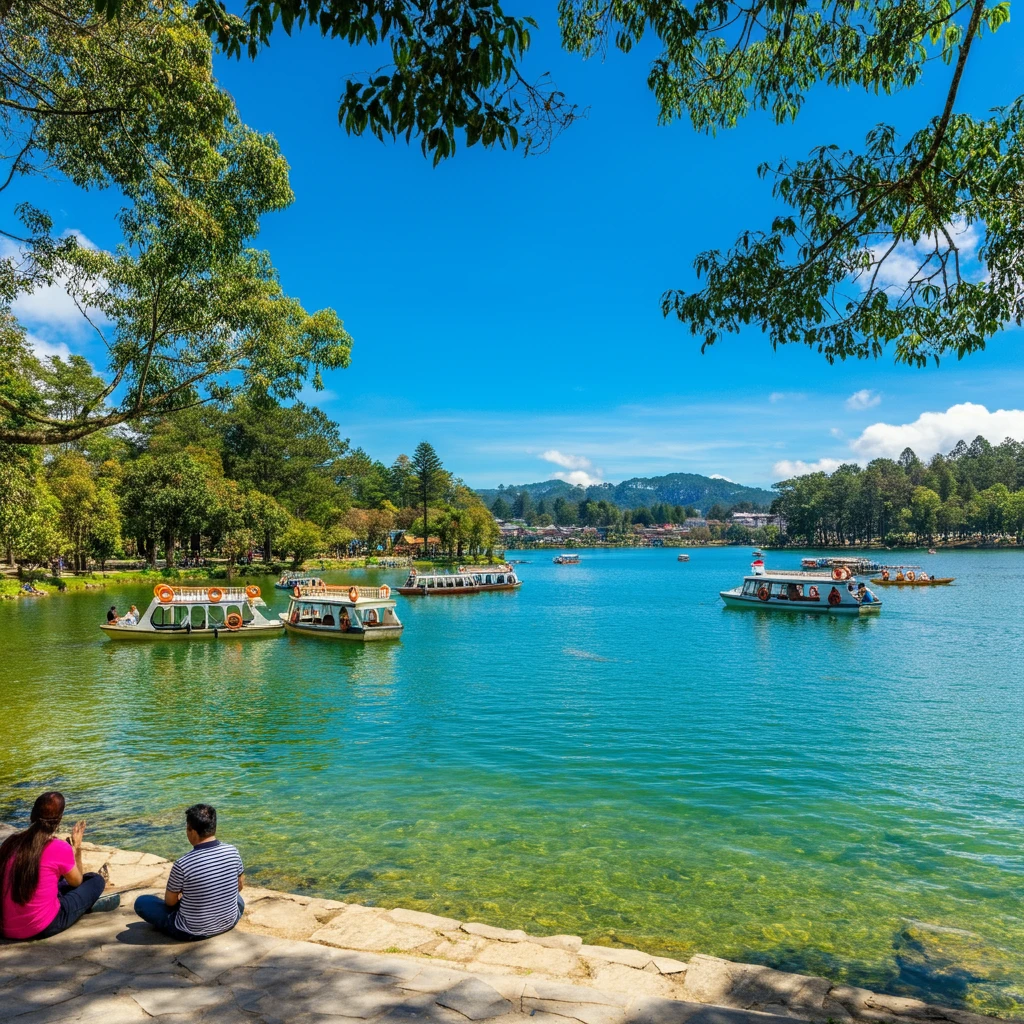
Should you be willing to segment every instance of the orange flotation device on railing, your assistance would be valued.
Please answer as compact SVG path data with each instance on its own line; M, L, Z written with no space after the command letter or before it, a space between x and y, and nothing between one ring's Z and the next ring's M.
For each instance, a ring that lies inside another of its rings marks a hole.
M297 585L293 587L293 595L297 598L301 596L301 588Z
M174 597L174 590L168 584L157 584L154 589L154 595L164 604L172 602Z
M251 600L252 600L261 596L261 590L259 586L250 584L245 589L246 596Z
M913 582L916 578L915 571L911 570L906 573L906 580L909 582Z
M390 588L387 584L383 584L379 589L380 596L385 599L389 599L391 591Z
M354 603L358 601L359 597L359 589L355 586L351 586L348 592L349 599Z
M215 604L220 602L223 598L223 592L220 588L212 587L207 592L207 597L210 602Z

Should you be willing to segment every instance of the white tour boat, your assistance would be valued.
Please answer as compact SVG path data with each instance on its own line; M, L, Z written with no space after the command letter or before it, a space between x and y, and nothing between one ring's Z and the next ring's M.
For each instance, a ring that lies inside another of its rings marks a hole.
M554 564L565 565L580 563L580 557L578 554L564 553L553 558Z
M690 555L686 553L680 553L677 557L677 561L682 562L688 562L690 559Z
M298 635L324 637L330 639L364 642L399 638L404 628L395 611L396 602L391 598L391 589L386 584L379 587L321 585L317 586L294 586L288 610L279 614L281 622L287 631Z
M751 574L744 577L742 586L720 592L720 596L728 607L755 607L777 610L853 615L881 611L882 603L864 584L859 584L846 566L836 566L829 571L813 570L766 570L761 560L753 562Z
M420 573L412 569L406 582L397 591L404 596L451 596L501 590L514 590L523 585L512 566L506 563L501 565L465 567L459 567L456 572L434 573Z
M293 590L295 586L309 587L316 586L323 586L325 582L321 579L313 576L303 576L293 573L286 572L276 581L274 585L276 589L285 590Z
M266 606L260 596L260 587L253 585L242 587L173 587L167 584L158 584L154 589L154 599L135 624L122 619L99 626L113 640L192 639L225 636L235 637L278 636L282 635L282 624L275 619L267 619L260 610Z

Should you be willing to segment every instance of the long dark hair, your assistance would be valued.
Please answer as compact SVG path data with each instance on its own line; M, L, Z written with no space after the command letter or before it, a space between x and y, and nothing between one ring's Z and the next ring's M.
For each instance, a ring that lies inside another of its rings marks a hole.
M61 793L53 791L40 795L35 801L30 817L30 827L7 838L0 847L0 885L7 890L14 903L24 906L32 898L38 885L40 862L44 850L59 826L64 813L65 799ZM0 901L0 913L2 913L2 901Z

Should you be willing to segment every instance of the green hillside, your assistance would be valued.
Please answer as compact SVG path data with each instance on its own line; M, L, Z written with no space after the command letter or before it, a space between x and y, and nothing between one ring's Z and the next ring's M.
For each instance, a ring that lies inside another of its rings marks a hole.
M607 483L584 488L556 480L486 489L477 489L477 493L489 506L501 493L509 499L521 491L527 490L535 502L544 499L551 501L559 497L575 501L585 500L607 500L622 508L633 509L663 503L674 505L692 505L704 511L716 503L731 505L746 502L766 508L776 496L773 492L691 473L674 473L658 477L629 479L617 484Z

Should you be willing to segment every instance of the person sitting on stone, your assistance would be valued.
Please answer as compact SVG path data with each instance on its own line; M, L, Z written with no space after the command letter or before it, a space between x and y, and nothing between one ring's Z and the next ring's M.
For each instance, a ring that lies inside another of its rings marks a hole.
M231 930L241 918L244 906L240 893L244 885L244 865L236 847L216 839L217 817L215 808L206 804L196 804L186 810L186 835L193 848L172 866L163 898L150 894L138 897L134 905L136 914L168 936L184 941L203 939Z
M103 895L107 880L100 874L83 870L81 845L86 823L80 820L72 830L70 844L54 837L63 817L65 799L61 793L53 791L41 794L35 801L30 816L30 828L9 836L0 847L0 932L5 938L19 940L46 938L67 930L87 912L116 909L120 902L119 894Z

